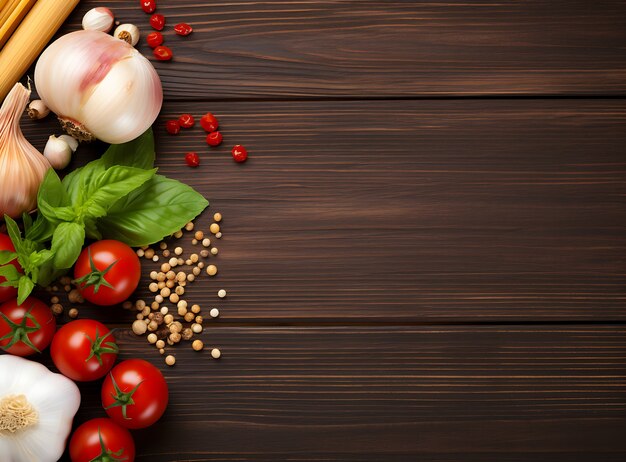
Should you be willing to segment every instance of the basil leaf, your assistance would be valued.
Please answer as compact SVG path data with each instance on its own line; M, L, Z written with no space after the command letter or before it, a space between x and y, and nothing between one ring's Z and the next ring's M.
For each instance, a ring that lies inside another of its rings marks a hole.
M154 138L152 128L149 128L146 132L134 140L120 145L111 145L101 158L106 168L118 165L133 167L148 170L154 168L155 154Z
M45 218L40 212L32 227L30 227L26 232L26 238L32 241L40 243L50 240L50 239L55 228L55 225Z
M96 178L105 172L106 168L102 159L97 159L80 168L77 169L66 176L62 182L66 190L71 204L81 204L84 202L84 198L90 196L93 190L93 184Z
M19 249L21 246L22 240L21 233L17 224L12 218L5 214L5 220L7 231L15 249L19 256L20 252Z
M12 265L7 265L0 267L0 277L7 279L0 286L13 286L13 287L17 286L17 282L21 276L17 269Z
M38 201L38 209L45 219L52 223L66 221L71 221L75 220L77 216L76 212L74 208L70 206L56 207L51 206L46 200L40 199Z
M70 199L64 186L57 174L53 169L49 169L40 185L38 192L38 203L43 200L44 200L53 207L66 206L70 205Z
M30 214L26 213L22 213L22 219L24 226L25 235L27 235L29 231L33 224L33 220Z
M107 216L98 220L98 228L104 237L120 240L131 246L140 246L152 244L181 229L187 222L191 221L203 211L209 204L207 200L192 188L180 182L160 175L156 175L142 186L114 204Z
M155 175L157 169L151 170L145 170L132 167L120 166L115 166L108 169L98 177L94 184L94 193L87 199L82 207L85 215L89 216L100 217L118 200L122 198L138 188Z
M24 275L20 277L18 287L18 295L17 299L18 305L22 305L33 290L35 286L35 284L29 277Z
M64 222L59 225L54 232L52 240L52 245L51 250L54 255L54 264L55 268L60 269L70 268L75 262L80 254L85 238L85 230L83 225L78 223L72 223Z
M17 258L17 253L5 250L0 250L0 265L5 265Z

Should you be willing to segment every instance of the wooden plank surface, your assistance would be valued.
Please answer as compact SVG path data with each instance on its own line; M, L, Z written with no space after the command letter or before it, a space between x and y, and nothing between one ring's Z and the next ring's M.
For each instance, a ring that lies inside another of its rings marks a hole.
M192 286L187 297L205 304L217 302L216 291L224 286L229 292L225 322L405 322L626 320L625 302L626 194L626 107L622 101L502 101L210 103L167 104L157 126L158 164L163 174L189 182L213 203L199 224L207 229L213 212L222 211L224 238L218 242L218 277ZM200 115L210 109L222 120L224 146L208 150L200 128L173 137L163 133L163 121L184 112ZM246 144L252 155L247 165L234 165L228 153L234 143ZM37 124L26 123L26 134L41 148L49 132ZM184 166L183 155L193 149L202 155L202 166L196 171ZM79 162L89 158L89 148L81 148ZM138 296L148 298L147 281ZM185 249L193 249L186 237Z
M266 1L244 0L233 2L158 0L159 9L171 25L185 20L194 26L196 32L183 40L168 28L164 36L176 55L175 63L158 63L157 67L165 83L166 95L169 100L276 98L354 97L359 98L431 95L553 94L571 95L626 94L626 26L626 5L622 0L579 1L566 0L532 1L505 0L496 2L333 0ZM109 0L106 4L115 11L120 21L138 24L145 35L150 32L148 17L137 6L139 1ZM64 30L77 30L84 12L100 2L82 1ZM140 50L149 55L152 51L143 44Z
M626 406L626 332L623 327L526 327L236 328L209 328L205 332L206 345L222 347L223 357L215 362L206 350L200 354L182 346L176 348L177 366L164 371L171 389L170 406L162 421L148 430L134 433L140 448L138 461L289 460L501 460L613 460L625 456ZM141 339L125 331L119 333L122 358L141 356L160 365L160 356ZM102 413L96 400L85 400L77 422ZM97 395L98 385L81 385L85 396Z

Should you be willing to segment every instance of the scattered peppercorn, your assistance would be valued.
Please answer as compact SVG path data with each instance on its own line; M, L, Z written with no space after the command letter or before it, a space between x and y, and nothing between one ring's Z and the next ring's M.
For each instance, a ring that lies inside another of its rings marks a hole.
M215 222L220 222L222 220L222 216L221 213L218 212L214 214L213 218Z
M170 355L169 355L165 357L165 362L168 366L172 366L175 364L176 360L174 356Z
M201 340L197 339L192 343L192 347L195 351L199 351L203 350L204 346L203 342Z
M219 349L215 348L214 347L211 351L211 356L215 359L219 359L221 356L221 352Z
M221 298L225 298L227 294L226 290L222 289L221 288L218 292L218 297Z
M68 312L68 316L72 319L73 319L77 318L79 313L78 309L74 308L71 308Z

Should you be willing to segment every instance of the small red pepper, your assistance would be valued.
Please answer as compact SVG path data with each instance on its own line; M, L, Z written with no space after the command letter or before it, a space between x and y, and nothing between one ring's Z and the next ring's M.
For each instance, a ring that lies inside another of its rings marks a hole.
M195 122L195 120L191 114L184 114L179 117L179 123L182 128L190 128L194 126Z
M200 123L204 130L209 133L217 131L219 127L219 122L217 118L211 113L207 113L201 118Z
M193 29L189 24L185 23L180 23L176 25L175 24L174 30L178 35L182 36L186 36L190 35L193 31Z
M165 26L165 17L161 14L153 14L150 19L150 24L155 30L162 31Z
M148 34L146 38L147 43L151 48L155 48L163 43L164 39L163 40L163 35L159 32L153 32L149 34Z
M200 163L200 159L197 153L193 152L190 152L186 154L185 158L186 164L190 167L194 168L198 167Z
M173 55L172 51L169 47L161 45L162 46L157 46L154 50L154 56L155 56L157 60L164 61L168 61L172 59Z
M237 163L241 163L246 161L248 157L248 154L246 148L240 145L237 145L232 148L231 153L233 158Z
M154 0L140 0L141 7L144 12L149 14L154 12L156 9L156 1Z
M206 141L209 146L214 146L212 147L218 146L222 143L223 139L223 138L222 134L218 131L214 131L216 132L209 133L207 136Z
M173 135L177 135L180 131L181 127L178 120L170 120L166 122L166 129L169 134Z

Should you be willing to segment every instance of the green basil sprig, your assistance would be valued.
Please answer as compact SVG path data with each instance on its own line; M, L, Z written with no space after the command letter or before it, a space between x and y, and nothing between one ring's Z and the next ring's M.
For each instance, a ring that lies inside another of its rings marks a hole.
M0 252L0 275L7 279L3 284L18 287L18 302L22 303L37 284L46 285L67 272L78 259L86 238L98 240L104 238L119 240L135 247L152 244L177 231L196 217L209 205L205 198L190 187L178 181L157 174L154 167L155 154L153 133L151 129L135 140L121 145L112 145L101 158L71 172L62 181L53 169L48 171L38 191L38 214L35 221L28 214L23 217L25 233L23 238L15 221L6 216L7 227L16 252ZM17 259L24 273L19 273L9 262Z

